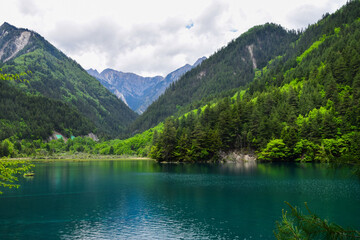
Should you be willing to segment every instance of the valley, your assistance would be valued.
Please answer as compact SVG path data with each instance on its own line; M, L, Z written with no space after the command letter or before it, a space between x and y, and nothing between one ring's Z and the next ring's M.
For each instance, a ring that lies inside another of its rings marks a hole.
M16 187L17 176L28 171L28 162L22 160L82 159L81 163L73 165L65 161L52 171L55 177L48 177L45 170L52 165L40 165L42 178L57 179L61 176L85 169L108 194L112 191L109 184L98 180L105 176L121 185L120 177L126 182L124 189L130 186L146 191L151 188L151 194L139 195L162 200L167 210L180 206L193 209L184 203L198 199L196 210L203 211L204 201L215 205L214 214L202 212L204 219L197 219L187 212L181 217L207 226L211 236L243 236L226 220L225 228L237 233L217 231L218 216L226 219L224 212L228 211L224 194L232 199L228 190L232 187L245 206L249 202L242 191L257 192L249 187L254 183L261 188L268 185L263 176L274 181L270 192L263 188L251 201L264 194L279 213L279 201L289 201L281 196L286 196L298 205L302 203L293 195L309 194L304 200L309 199L321 210L319 202L308 196L315 195L333 209L329 216L334 215L336 204L342 201L335 193L345 186L350 189L345 200L352 206L358 197L355 193L359 192L358 182L339 175L333 175L337 185L333 189L332 178L325 177L331 168L343 170L350 175L360 176L360 1L349 1L334 13L324 13L321 18L304 29L293 30L274 23L266 23L252 27L207 57L201 57L191 65L187 64L163 76L145 77L129 72L108 68L98 73L97 66L87 70L35 31L16 27L6 22L0 26L0 146L0 186ZM283 214L273 234L280 239L286 239L287 234L294 234L294 239L305 239L325 233L333 239L344 233L349 240L359 237L359 232L336 227L312 214L301 213L289 203L289 215ZM257 212L256 207L244 217L250 219L255 214L252 231L261 227L256 220L261 219L263 215L273 223L273 212L265 214L264 202L258 201L263 210ZM80 188L79 185L55 185L67 192L69 186L82 194L92 190ZM106 161L107 155L110 160L138 158L137 164ZM348 217L349 213L337 212L334 219L341 220L340 213L347 215L345 223L356 222L358 217ZM190 239L208 235L191 226L194 234ZM134 208L143 211L137 198L125 200L134 204ZM317 182L317 193L310 191L312 181ZM201 193L193 191L193 183L201 189ZM306 219L309 225L304 226L299 219ZM98 156L101 161L85 161ZM330 194L318 186L328 186ZM197 25L186 25L186 32ZM266 234L273 228L267 223ZM69 196L69 206L76 203ZM166 233L163 238L169 238L173 233ZM81 179L74 178L74 182L85 182ZM235 185L234 180L241 180L240 185ZM292 180L306 181L304 185ZM118 192L116 202L123 196ZM320 228L315 227L318 222L323 223ZM168 203L168 199L174 199L175 203ZM352 211L345 206L343 211ZM174 185L180 193L173 191ZM207 225L206 221L217 222ZM296 172L294 180L291 171ZM360 212L355 205L354 212ZM46 189L54 189L45 184ZM132 176L133 182L126 178Z

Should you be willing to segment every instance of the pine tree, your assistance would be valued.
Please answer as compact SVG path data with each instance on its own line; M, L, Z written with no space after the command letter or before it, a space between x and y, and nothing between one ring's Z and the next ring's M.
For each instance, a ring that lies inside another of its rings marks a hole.
M360 239L360 232L350 229L346 229L340 226L322 219L312 212L310 210L306 203L304 204L309 214L303 214L298 208L293 206L287 202L284 202L291 208L291 212L286 211L282 210L282 217L281 222L277 222L276 230L274 232L275 237L279 240L301 239L334 240L345 240Z

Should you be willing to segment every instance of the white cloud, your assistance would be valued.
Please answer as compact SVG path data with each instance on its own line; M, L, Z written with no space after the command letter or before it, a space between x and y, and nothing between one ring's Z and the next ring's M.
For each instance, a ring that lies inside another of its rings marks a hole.
M85 68L96 68L100 70L110 67L121 71L133 72L144 75L164 75L185 64L195 62L197 58L210 55L215 51L253 26L267 22L276 22L287 28L303 28L319 19L323 13L334 11L346 2L346 0L276 0L270 1L254 0L250 1L228 0L185 0L179 1L157 0L148 1L144 0L64 0L60 1L38 0L20 0L14 1L0 0L2 8L0 12L0 22L6 21L18 27L33 29L43 36L61 50L81 64Z
M32 16L36 15L40 13L40 11L37 5L34 1L35 0L20 0L17 2L20 12L25 15L32 15Z

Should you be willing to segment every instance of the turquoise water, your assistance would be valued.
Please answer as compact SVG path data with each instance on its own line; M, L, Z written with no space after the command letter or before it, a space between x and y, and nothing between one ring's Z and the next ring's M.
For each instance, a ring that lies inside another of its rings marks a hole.
M308 202L309 207L320 216L336 223L360 229L360 180L351 176L349 169L335 170L316 164L297 165L293 164L226 164L222 165L202 164L159 164L152 161L89 161L87 162L65 162L37 163L34 169L35 177L20 180L21 187L16 190L6 190L0 197L0 239L274 239L273 233L275 222L281 218L281 210L286 207L284 201L303 207L303 202Z

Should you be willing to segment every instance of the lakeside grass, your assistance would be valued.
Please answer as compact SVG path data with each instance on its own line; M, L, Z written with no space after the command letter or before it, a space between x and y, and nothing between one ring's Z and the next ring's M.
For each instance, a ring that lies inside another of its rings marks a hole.
M147 157L143 157L126 155L103 155L99 154L77 153L59 153L61 154L56 154L45 156L22 157L16 158L11 158L8 160L17 160L36 161L40 162L45 161L87 161L108 160L154 160L152 159Z

